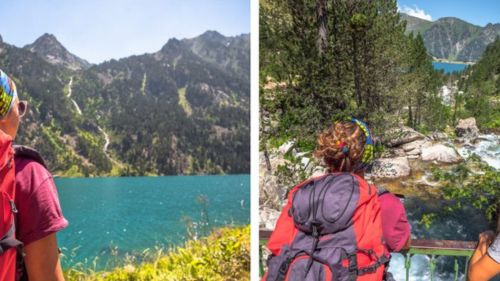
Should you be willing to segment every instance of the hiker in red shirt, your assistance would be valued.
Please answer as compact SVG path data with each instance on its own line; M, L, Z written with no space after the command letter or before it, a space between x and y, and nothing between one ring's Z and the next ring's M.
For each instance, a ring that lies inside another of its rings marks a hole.
M45 281L59 281L64 280L59 258L59 252L55 233L66 227L68 223L62 214L55 185L52 176L45 166L43 161L36 151L26 147L16 147L15 152L15 178L16 182L14 203L17 209L16 226L16 238L23 243L22 249L23 257L18 257L16 280ZM4 115L0 115L0 130L5 134L15 139L21 119L27 110L27 101L19 101L14 82L4 73L0 69L0 95L0 104L5 105ZM1 101L3 97L10 102Z
M399 251L409 246L410 236L410 226L407 220L404 206L396 196L382 189L378 189L364 180L364 171L373 161L373 142L370 131L365 123L356 119L335 123L330 129L319 135L315 152L315 156L323 160L330 170L329 174L307 180L297 185L289 192L287 205L283 209L267 245L272 254L268 262L268 272L264 275L263 280L328 280L332 274L335 280L393 280L387 269L390 253Z

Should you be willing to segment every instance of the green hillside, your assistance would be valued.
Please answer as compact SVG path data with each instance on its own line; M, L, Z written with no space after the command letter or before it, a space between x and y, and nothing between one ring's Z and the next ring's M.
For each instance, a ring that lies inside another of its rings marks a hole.
M0 68L11 75L18 85L21 98L29 100L30 110L22 124L17 142L33 146L40 151L56 174L74 176L123 175L212 174L249 172L249 111L250 84L247 75L249 71L249 35L243 35L234 37L212 36L215 32L208 32L196 38L183 40L171 39L158 52L109 61L96 65L76 67L77 62L86 62L71 54L52 35L46 35L22 49L0 41ZM58 50L57 59L49 52L51 43ZM198 46L204 46L193 51L195 40ZM186 104L190 109L191 114L186 114ZM64 62L64 58L72 58L68 63ZM202 56L209 52L212 56ZM184 89L181 96L179 89Z

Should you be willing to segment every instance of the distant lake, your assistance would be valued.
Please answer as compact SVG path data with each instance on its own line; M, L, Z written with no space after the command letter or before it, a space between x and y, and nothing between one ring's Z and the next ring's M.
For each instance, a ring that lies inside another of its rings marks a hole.
M440 70L443 69L445 73L449 74L453 72L460 72L464 71L467 67L469 65L465 64L456 63L436 62L432 62L434 69Z
M63 264L65 268L80 263L88 264L92 268L92 260L99 255L98 267L104 266L111 258L116 259L111 253L114 246L118 249L116 254L122 258L126 253L137 254L148 248L152 248L158 245L166 247L182 244L186 236L186 227L182 220L186 215L196 222L201 222L201 206L196 199L201 195L208 197L208 216L211 226L216 227L228 225L241 225L250 223L250 175L235 175L233 176L186 176L152 177L94 178L55 179L63 211L70 224L68 228L58 233L58 242L64 253Z

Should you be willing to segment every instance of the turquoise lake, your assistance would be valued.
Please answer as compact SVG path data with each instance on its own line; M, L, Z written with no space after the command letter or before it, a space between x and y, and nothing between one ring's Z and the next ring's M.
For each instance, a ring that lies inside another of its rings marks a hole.
M58 241L64 255L62 261L64 269L79 264L93 268L93 260L98 257L97 268L109 266L112 259L117 260L128 254L136 255L148 248L160 246L169 248L176 245L181 245L186 239L186 226L182 218L188 216L195 222L201 222L202 205L196 199L203 194L208 200L208 220L212 228L229 225L244 225L250 223L250 175L233 175L231 176L182 176L148 177L94 178L63 178L55 179L64 215L70 223L67 228L58 233Z
M455 63L435 62L432 62L434 69L441 70L441 69L444 70L445 73L449 74L453 72L459 72L464 71L467 67L469 65L465 64Z

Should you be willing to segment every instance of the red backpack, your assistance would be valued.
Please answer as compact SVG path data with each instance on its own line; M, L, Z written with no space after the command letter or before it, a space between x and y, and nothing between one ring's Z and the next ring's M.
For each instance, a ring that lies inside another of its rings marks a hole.
M267 245L272 254L268 260L268 270L262 280L271 281L316 281L320 280L331 281L360 281L383 280L386 264L389 260L383 242L380 207L376 188L357 175L349 173L336 173L310 179L294 187L288 195L288 203L283 210L280 217Z
M0 280L7 281L15 280L17 248L23 244L15 238L15 214L17 210L14 203L15 193L15 180L14 157L14 151L12 145L12 138L0 130Z

